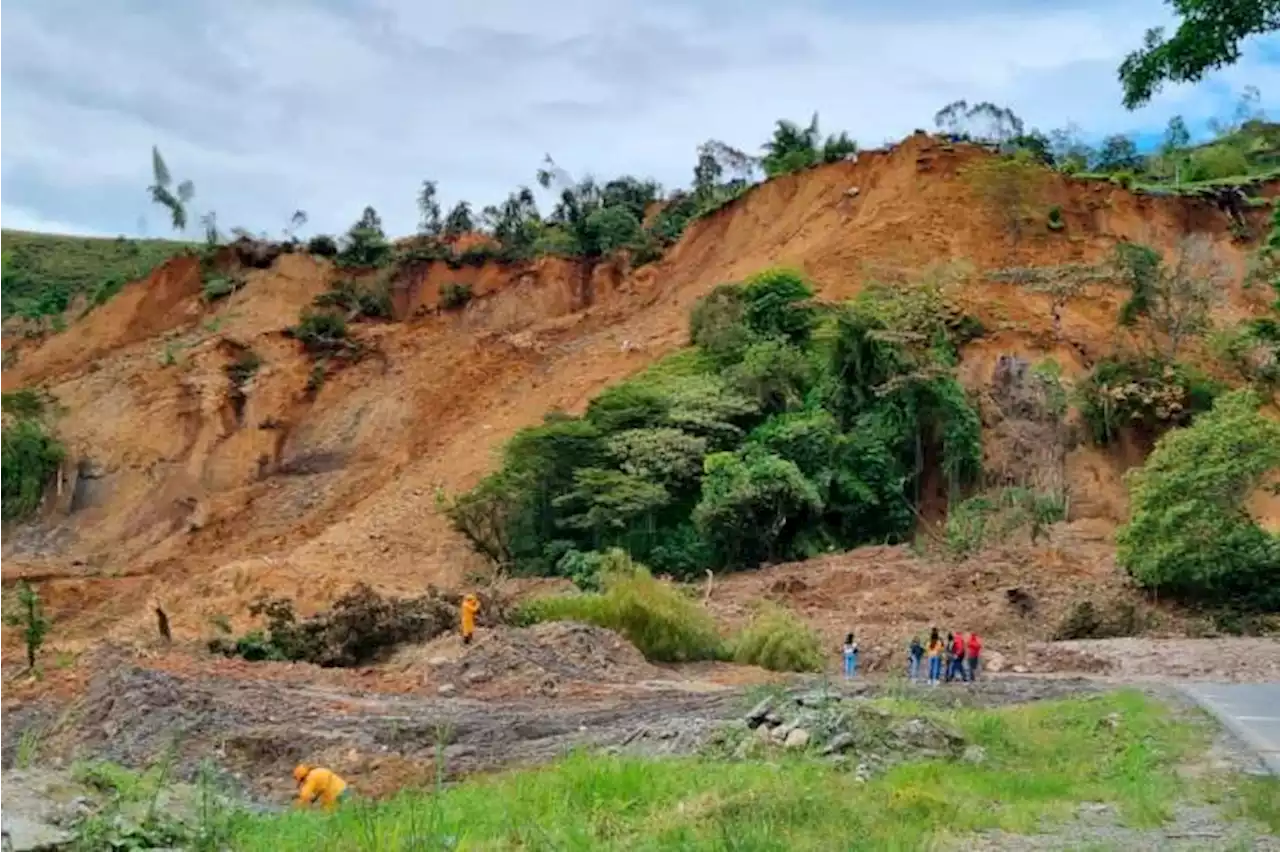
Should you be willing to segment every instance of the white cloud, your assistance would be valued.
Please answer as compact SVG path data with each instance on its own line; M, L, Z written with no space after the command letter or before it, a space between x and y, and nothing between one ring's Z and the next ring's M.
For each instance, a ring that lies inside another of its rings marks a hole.
M816 108L827 130L847 129L864 144L875 145L929 124L936 109L955 98L1008 104L1031 124L1048 129L1073 120L1096 134L1157 128L1178 111L1194 124L1221 110L1231 91L1253 82L1266 94L1280 91L1280 71L1251 49L1243 61L1202 86L1170 88L1139 114L1123 111L1114 69L1148 26L1168 21L1160 0L1081 0L1051 5L992 0L963 4L923 0L910 4L808 2L769 6L723 0L562 0L556 3L509 0L277 0L198 0L158 6L138 0L45 0L6 9L3 37L3 188L6 217L23 215L99 232L133 231L146 205L150 144L159 144L176 176L196 181L198 208L218 210L220 222L276 232L295 208L307 209L315 230L341 231L366 203L376 206L393 232L414 227L413 190L423 178L436 178L446 201L465 197L478 206L495 202L518 184L529 184L544 151L575 174L641 173L675 186L688 182L696 144L712 136L755 150L778 117L805 119Z

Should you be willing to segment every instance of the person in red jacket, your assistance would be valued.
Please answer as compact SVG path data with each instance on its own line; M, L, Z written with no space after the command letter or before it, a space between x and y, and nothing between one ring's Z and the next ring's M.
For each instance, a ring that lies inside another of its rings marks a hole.
M968 634L966 661L968 668L968 678L971 682L976 680L979 670L982 647L982 642L979 636L975 631Z

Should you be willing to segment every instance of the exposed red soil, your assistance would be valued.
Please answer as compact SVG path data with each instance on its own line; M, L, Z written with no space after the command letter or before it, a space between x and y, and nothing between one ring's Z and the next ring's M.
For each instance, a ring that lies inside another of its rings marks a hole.
M554 408L580 412L595 393L686 343L688 310L712 287L776 265L797 266L814 280L823 299L847 299L879 270L910 271L961 259L975 270L956 297L960 307L982 319L990 334L965 348L960 371L966 387L987 394L998 357L1056 358L1070 378L1121 345L1114 319L1124 293L1101 286L1067 303L1055 335L1048 297L984 279L980 273L997 268L1099 260L1121 239L1139 240L1171 252L1186 233L1206 233L1240 279L1249 247L1233 241L1224 215L1202 200L1137 196L1111 185L1052 176L1043 203L1060 205L1067 226L1061 233L1034 226L1015 246L981 210L957 172L983 152L916 135L892 149L770 181L692 227L661 261L632 272L605 264L588 274L575 262L549 258L523 267L428 265L395 283L396 322L360 323L355 333L371 354L330 374L316 394L305 390L314 362L281 331L338 276L327 262L286 254L269 270L250 272L247 286L211 308L202 304L194 260L175 259L59 335L24 344L3 386L46 385L66 410L57 425L71 455L64 492L35 524L6 534L3 579L39 578L64 648L79 649L106 638L131 642L154 633L150 601L162 601L180 643L210 635L209 618L224 615L241 629L247 602L264 593L294 597L303 615L330 602L358 579L391 593L414 594L430 583L458 587L483 566L437 512L437 490L465 490L491 468L502 441ZM1110 556L1109 529L1126 511L1121 473L1141 459L1140 447L1108 452L1082 445L1066 459L1074 523L1034 553L923 577L904 549L877 549L723 580L713 604L729 623L781 576L800 575L806 587L780 596L820 623L828 638L862 624L875 645L935 620L965 621L993 636L1041 637L1046 623L1011 623L997 599L1003 586L1035 588L1053 611L1084 584L1105 595L1124 587ZM237 417L224 370L242 345L262 358ZM1262 311L1265 295L1236 284L1228 288L1218 312L1224 320ZM441 283L470 283L478 297L460 312L436 311ZM1000 459L1002 432L988 430L988 461ZM957 598L947 592L958 582L968 590Z

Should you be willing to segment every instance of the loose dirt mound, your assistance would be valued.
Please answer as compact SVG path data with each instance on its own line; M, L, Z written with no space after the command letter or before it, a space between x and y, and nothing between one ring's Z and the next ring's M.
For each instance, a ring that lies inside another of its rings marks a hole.
M410 665L426 660L425 681L447 692L460 689L469 694L532 694L555 695L564 690L587 684L630 684L660 678L664 672L647 662L635 647L612 631L598 627L570 622L556 622L536 625L530 628L501 628L480 632L472 646L463 646L457 637L433 643L393 661L392 665Z

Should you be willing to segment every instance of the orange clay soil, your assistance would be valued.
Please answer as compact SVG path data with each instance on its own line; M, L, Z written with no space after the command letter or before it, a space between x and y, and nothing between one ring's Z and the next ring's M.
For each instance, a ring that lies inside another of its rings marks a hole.
M947 260L964 260L975 270L957 296L958 307L981 318L989 334L966 347L959 371L966 387L986 395L999 356L1055 357L1069 379L1121 345L1114 320L1124 292L1100 286L1066 304L1055 336L1048 297L982 279L983 270L1099 260L1122 238L1172 251L1187 233L1206 234L1237 275L1218 311L1225 320L1262 312L1265 294L1240 287L1248 245L1233 243L1225 216L1202 200L1136 196L1113 185L1048 176L1043 208L1060 205L1066 227L1058 233L1032 222L1016 246L974 200L957 171L987 153L917 134L893 148L770 181L692 227L661 261L634 271L609 263L587 274L578 263L549 257L525 266L451 269L438 262L401 276L392 292L397 320L351 326L370 354L347 366L331 365L318 392L306 391L315 361L281 331L339 275L326 261L285 254L268 270L249 272L247 286L211 307L202 303L196 261L177 258L59 334L40 340L5 340L17 362L3 373L4 389L45 385L65 410L56 426L70 453L63 482L39 519L4 535L3 579L36 578L58 626L56 644L73 652L105 638L130 641L154 634L153 601L162 602L180 642L207 636L215 615L244 628L246 604L262 592L296 598L302 614L323 606L359 579L391 593L415 593L429 583L455 587L483 565L437 511L437 492L466 490L491 468L502 442L555 407L578 413L598 391L686 344L689 309L712 287L778 264L802 269L828 300L849 298L874 274L913 272ZM720 579L711 604L728 622L739 618L750 599L773 594L819 621L831 642L852 618L887 636L976 606L975 626L990 632L1042 637L1050 626L1044 618L1009 623L999 600L1005 586L1030 584L1054 616L1083 587L1113 590L1124 586L1112 560L1109 532L1126 510L1121 474L1143 456L1136 446L1103 452L1084 445L1067 457L1073 524L1021 557L980 559L955 573L936 560L923 575L906 550L873 548L803 566ZM245 346L262 362L237 407L225 369ZM477 297L462 311L435 310L440 285L454 281L471 284ZM1013 453L983 404L989 462ZM971 590L952 614L945 602L955 584ZM780 576L802 578L794 592L770 592ZM1211 370L1211 359L1193 349L1191 358ZM21 648L7 640L6 657Z

